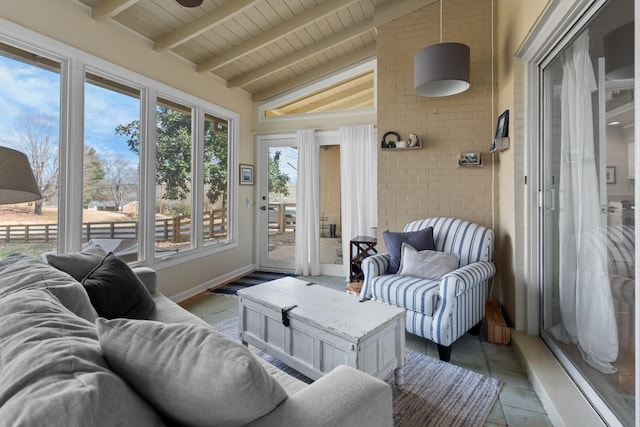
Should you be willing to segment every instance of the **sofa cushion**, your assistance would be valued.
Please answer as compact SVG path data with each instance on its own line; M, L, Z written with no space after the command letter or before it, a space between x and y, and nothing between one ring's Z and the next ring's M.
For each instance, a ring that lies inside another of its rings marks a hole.
M83 279L82 284L85 288L91 301L99 316L111 319L118 317L141 319L148 317L154 310L155 304L147 288L126 263L110 253Z
M154 321L119 319L109 320L99 318L96 322L99 339L105 356L115 372L125 378L132 387L166 417L183 425L212 425L237 426L246 424L270 412L287 397L286 392L266 371L246 347L227 338L208 327L189 324L166 324Z
M435 244L433 238L433 227L427 227L421 230L408 232L393 232L387 231L383 232L383 236L388 254L390 255L390 261L386 273L389 274L396 274L400 266L402 242L407 243L417 250L435 250Z
M419 251L406 243L402 243L402 254L400 267L397 274L415 276L433 280L438 280L447 273L453 271L458 268L459 258L458 254L429 250Z
M99 264L107 254L100 246L94 246L80 252L63 254L51 253L46 255L46 259L48 263L56 268L69 274L76 280L80 282Z
M408 310L431 316L437 306L439 299L440 282L437 280L431 280L412 276L390 275L383 275L373 278L371 284L372 288L371 293L373 299L402 307Z
M93 322L97 316L83 287L68 274L30 256L22 254L13 254L0 261L0 297L8 295L26 289L49 289L65 307L80 317Z
M33 290L22 290L0 298L0 424L15 426L115 426L134 425L138 427L164 425L155 411L118 376L111 371L102 355L94 324L74 315L45 289Z

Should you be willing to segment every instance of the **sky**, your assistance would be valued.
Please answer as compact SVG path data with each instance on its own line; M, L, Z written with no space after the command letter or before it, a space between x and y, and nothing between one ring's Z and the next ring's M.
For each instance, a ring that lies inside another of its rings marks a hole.
M60 105L60 77L58 73L9 58L0 55L0 107L4 114L0 115L0 144L6 144L7 138L18 129L20 115L42 114L53 119L55 132L54 139L58 141ZM138 99L107 90L90 84L85 84L85 143L95 148L100 153L111 152L125 157L133 166L137 166L137 156L128 149L126 137L116 135L115 131L116 125L128 123L139 118L140 103Z

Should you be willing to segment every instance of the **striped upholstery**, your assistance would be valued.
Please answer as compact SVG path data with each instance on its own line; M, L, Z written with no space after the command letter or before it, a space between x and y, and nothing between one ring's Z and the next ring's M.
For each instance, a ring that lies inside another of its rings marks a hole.
M406 308L406 330L411 333L428 339L445 346L449 346L484 317L488 281L495 273L495 267L491 261L494 235L491 229L464 220L451 218L430 218L411 222L405 226L404 231L415 231L433 226L436 250L457 253L460 257L460 268L447 274L438 281L409 276L391 275L385 274L390 259L388 253L378 254L367 258L361 263L365 277L360 297L364 299L372 299Z

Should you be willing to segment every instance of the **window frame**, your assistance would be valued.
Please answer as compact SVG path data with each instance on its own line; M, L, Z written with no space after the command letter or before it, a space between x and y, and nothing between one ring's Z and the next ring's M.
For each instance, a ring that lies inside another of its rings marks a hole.
M239 114L235 112L167 85L135 72L12 23L0 18L0 42L40 55L60 63L60 109L59 162L60 166L58 212L58 235L57 250L61 253L79 251L82 246L82 211L82 190L84 127L84 96L85 74L90 73L130 87L140 91L140 137L141 141L139 178L140 182L139 249L138 260L133 265L149 265L166 267L238 247L238 192ZM165 257L155 258L155 153L156 105L159 97L173 100L192 109L192 178L193 182L192 205L194 227L191 233L192 247ZM202 213L200 207L204 198L204 180L197 178L203 173L204 129L204 114L210 114L227 120L228 124L228 234L226 240L204 244L202 233Z

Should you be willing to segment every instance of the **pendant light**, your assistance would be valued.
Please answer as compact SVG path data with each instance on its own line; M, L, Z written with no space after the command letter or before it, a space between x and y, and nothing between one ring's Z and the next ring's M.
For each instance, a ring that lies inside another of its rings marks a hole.
M414 57L414 90L417 95L431 97L442 97L461 93L470 87L469 79L470 65L470 48L462 43L442 43L442 0L440 0L440 43L425 48L417 52Z

